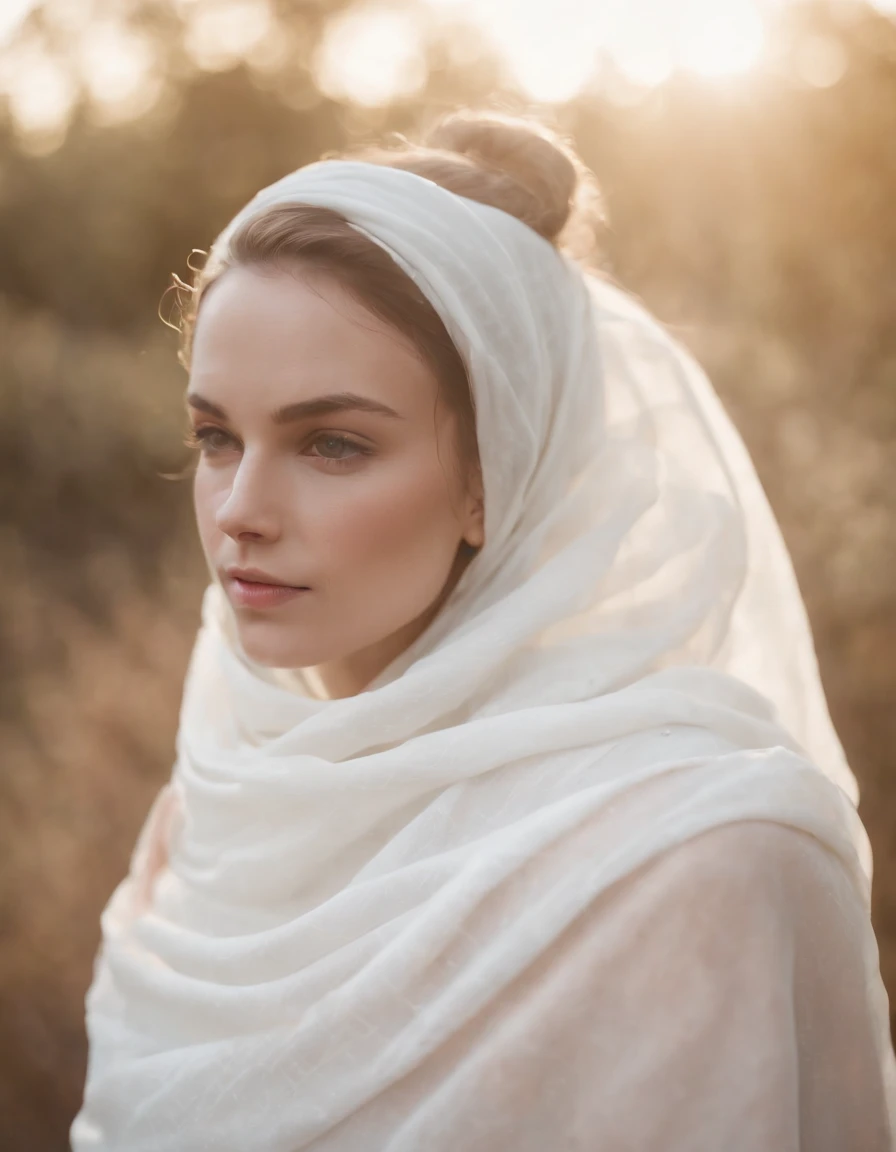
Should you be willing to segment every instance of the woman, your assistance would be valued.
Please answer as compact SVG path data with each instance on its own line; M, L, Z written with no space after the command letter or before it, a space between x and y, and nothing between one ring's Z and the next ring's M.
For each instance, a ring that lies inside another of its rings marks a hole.
M221 234L195 287L186 334L198 528L212 577L185 689L174 777L151 811L127 877L103 914L104 941L88 1003L90 1062L84 1105L72 1128L75 1152L297 1152L599 1151L604 1152L876 1152L892 1148L896 1102L886 1003L869 915L870 859L852 780L826 710L805 615L785 549L746 452L698 368L638 306L560 251L581 182L569 150L532 125L459 114L439 124L427 145L308 165L260 193Z

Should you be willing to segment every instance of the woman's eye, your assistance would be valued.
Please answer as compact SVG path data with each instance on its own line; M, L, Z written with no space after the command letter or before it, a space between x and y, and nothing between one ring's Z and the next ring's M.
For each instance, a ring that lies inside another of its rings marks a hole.
M222 429L211 426L206 426L193 429L189 432L186 441L189 446L198 447L205 451L217 452L222 450L233 444L233 437Z
M365 454L366 450L359 444L343 436L332 434L324 434L316 438L311 446L315 450L313 454L317 455L324 459L336 462L347 460L357 456Z
M343 435L332 433L326 433L315 436L302 451L332 465L347 464L360 457L371 454L369 448ZM240 447L239 443L233 435L216 426L202 426L190 430L185 438L187 445L194 448L199 448L204 455L217 455Z

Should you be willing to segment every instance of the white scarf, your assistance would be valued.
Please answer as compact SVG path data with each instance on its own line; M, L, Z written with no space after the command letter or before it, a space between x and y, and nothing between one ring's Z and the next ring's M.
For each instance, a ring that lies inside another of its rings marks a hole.
M739 1065L726 1071L711 1115L697 1106L678 1137L674 1055L695 1008L671 1001L642 1020L643 1034L601 1017L601 1051L551 1048L551 1027L592 1028L562 997L600 995L620 1004L639 970L661 982L669 967L668 934L652 917L650 869L717 829L758 821L799 831L834 868L858 923L862 994L874 1031L872 1063L893 1095L884 1003L867 906L871 856L853 805L856 790L828 716L803 606L781 537L743 445L697 366L633 301L575 266L519 221L406 172L357 162L325 161L297 171L258 195L220 237L214 253L224 253L235 226L270 204L296 202L333 208L389 252L437 309L467 366L474 395L485 492L485 543L429 629L366 690L348 699L315 700L294 673L256 668L241 651L223 590L210 584L184 694L173 779L151 811L130 867L103 916L104 940L88 1002L90 1062L84 1105L71 1131L76 1152L298 1152L413 1152L585 1148L710 1152L761 1145L735 1141L752 1074ZM576 930L592 940L583 992L571 977L540 1017L533 1007ZM697 1000L710 1006L736 962L706 966ZM540 1096L513 1080L514 1055L531 1048ZM557 1129L557 1118L588 1106L591 1139ZM739 1042L747 1065L765 1042L748 1017ZM703 908L700 876L677 924L690 925ZM571 1103L557 1104L574 1066L587 1076ZM649 1053L665 1051L670 1062L651 1073ZM678 947L692 964L690 927ZM724 1042L703 1056L724 1063ZM779 1140L775 1152L805 1147Z

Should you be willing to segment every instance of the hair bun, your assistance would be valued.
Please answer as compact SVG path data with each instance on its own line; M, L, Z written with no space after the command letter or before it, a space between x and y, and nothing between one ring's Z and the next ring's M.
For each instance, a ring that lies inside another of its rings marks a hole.
M428 147L463 155L480 167L506 176L524 190L532 206L523 214L527 224L548 240L554 241L567 223L573 207L581 172L572 152L560 138L539 122L494 114L463 111L443 117L428 133L425 142Z

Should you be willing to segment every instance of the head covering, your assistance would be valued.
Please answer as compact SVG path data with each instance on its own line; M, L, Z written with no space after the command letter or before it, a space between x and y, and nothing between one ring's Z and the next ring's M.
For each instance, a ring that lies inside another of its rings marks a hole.
M622 890L637 908L640 871L674 848L721 827L754 820L783 825L811 837L839 862L866 920L871 855L855 810L856 788L826 711L806 616L784 544L746 451L698 366L633 300L577 266L517 219L408 172L361 162L328 160L300 169L261 192L224 230L211 256L226 261L230 239L243 223L274 204L298 203L333 208L391 255L437 310L467 366L473 394L485 492L485 543L428 629L363 692L345 699L317 700L293 673L256 667L240 649L228 601L216 582L209 586L185 688L173 778L151 811L126 878L103 914L104 942L87 1006L91 1053L84 1107L73 1127L73 1148L160 1152L443 1147L418 1117L444 1082L425 1078L462 1029L483 1016L599 902ZM613 1047L613 1083L639 1076L641 1049ZM626 979L622 952L595 961L593 980L604 988ZM870 998L881 991L870 921L861 939ZM664 968L648 933L638 939L639 957Z

